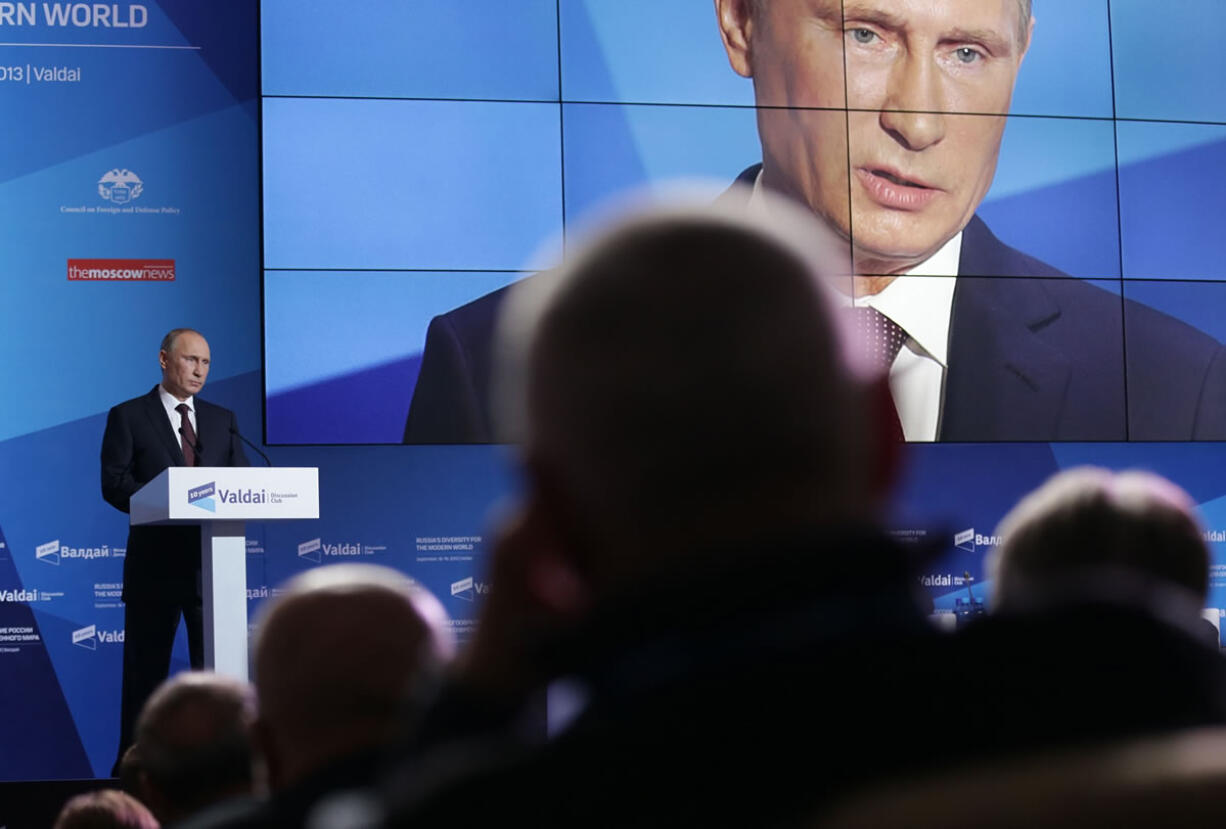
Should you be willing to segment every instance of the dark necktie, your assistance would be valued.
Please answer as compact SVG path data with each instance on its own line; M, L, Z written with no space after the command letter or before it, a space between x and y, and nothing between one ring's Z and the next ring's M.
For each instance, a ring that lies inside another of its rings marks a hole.
M888 317L871 307L853 307L849 309L852 316L857 348L868 361L884 375L888 375L891 367L908 335L900 326ZM900 442L904 439L896 405L889 425L892 437Z
M197 461L196 454L196 435L188 416L189 408L186 403L181 403L175 408L181 414L181 425L180 430L182 438L182 449L186 466L195 466Z

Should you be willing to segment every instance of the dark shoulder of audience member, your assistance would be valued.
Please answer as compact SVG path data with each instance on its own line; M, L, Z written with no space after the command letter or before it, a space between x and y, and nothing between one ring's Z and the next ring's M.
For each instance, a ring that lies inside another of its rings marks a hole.
M255 717L255 699L251 687L242 681L209 672L195 671L181 673L164 682L152 695L142 711L136 729L136 760L140 797L164 825L179 821L223 800L253 795L257 788L258 762L253 749L252 728Z
M931 731L948 720L934 705L932 635L914 604L912 575L903 556L877 528L898 447L888 441L881 380L849 362L829 283L839 276L838 254L823 246L815 222L781 203L755 216L711 206L655 209L617 224L571 255L566 266L511 293L498 338L509 384L500 391L511 439L521 444L527 485L523 501L502 527L493 557L493 588L463 663L462 679L495 690L550 687L554 735L542 745L474 758L446 781L427 757L430 778L396 807L391 825L441 825L456 819L579 825L757 824L803 811L849 781L929 760Z
M1080 468L1061 473L1019 503L996 532L1004 539L994 557L992 615L959 635L969 663L961 686L979 722L966 726L984 748L1004 750L1127 736L1226 722L1226 663L1219 654L1216 629L1201 617L1208 584L1209 553L1192 499L1169 481L1146 472Z
M77 795L67 802L56 819L52 829L158 829L159 823L150 811L138 800L127 793L111 789L106 789Z

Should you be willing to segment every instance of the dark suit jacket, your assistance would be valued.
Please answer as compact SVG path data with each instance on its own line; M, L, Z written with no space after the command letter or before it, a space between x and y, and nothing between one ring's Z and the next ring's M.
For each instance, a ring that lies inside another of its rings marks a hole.
M148 393L113 407L109 412L101 449L101 483L104 500L126 514L132 494L170 466L185 466L178 434L172 428L155 387ZM186 602L200 596L200 528L189 526L130 527L124 570L123 600ZM233 411L194 398L199 466L249 466L237 434L237 422Z
M965 227L951 318L949 360L939 441L1165 440L1226 440L1226 350L1214 339L1183 322L1065 274L1002 243L976 215ZM489 390L493 325L508 289L504 288L431 320L420 373L406 423L405 443L480 443L492 441ZM738 183L751 184L761 166L752 167L738 178Z

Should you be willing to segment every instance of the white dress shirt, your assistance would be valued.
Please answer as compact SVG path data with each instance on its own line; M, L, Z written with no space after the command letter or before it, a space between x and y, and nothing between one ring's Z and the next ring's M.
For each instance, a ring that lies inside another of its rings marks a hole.
M889 382L906 441L935 441L940 427L945 377L948 367L949 332L962 238L960 231L930 258L894 280L878 294L855 298L856 307L872 307L899 325L909 335L890 369Z
M837 299L859 307L871 307L898 324L908 336L891 366L889 381L905 439L909 441L936 441L941 421L945 378L948 366L948 347L953 298L961 252L962 232L958 232L928 259L898 277L878 294L850 299L838 292ZM750 208L761 207L761 171L752 188L749 202Z
M186 400L180 401L168 392L160 383L158 389L160 398L172 428L172 432L179 437L180 447L184 444L183 437L180 432L181 424L181 414L175 409L182 403L186 403L188 407L187 415L193 431L197 436L197 443L199 433L197 427L194 405L194 396L189 396Z

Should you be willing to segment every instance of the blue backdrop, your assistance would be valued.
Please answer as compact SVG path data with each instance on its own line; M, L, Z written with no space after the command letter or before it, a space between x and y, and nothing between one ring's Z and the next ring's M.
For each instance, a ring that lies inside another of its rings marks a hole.
M156 345L167 328L188 324L209 336L215 365L203 396L237 411L241 426L257 438L264 415L271 443L394 443L399 440L429 317L517 279L537 245L592 205L623 188L681 175L726 182L759 157L750 85L728 70L708 4L686 0L373 0L360 4L318 0L148 0L116 7L135 27L48 24L43 3L31 4L33 21L0 25L0 243L5 251L0 349L0 692L0 780L92 776L110 769L117 739L122 608L118 598L127 520L99 497L98 450L106 409L157 382ZM1214 34L1226 27L1226 8L1216 0L1180 0L1191 26L1154 27L1146 0L1036 0L1037 38L1019 79L998 176L982 212L1003 237L1082 277L1104 279L1124 293L1226 339L1222 272L1215 251L1226 157L1226 66ZM492 512L517 489L507 451L498 447L271 446L276 464L320 466L322 520L250 527L248 575L252 611L285 578L308 566L356 558L401 568L440 595L463 639L485 591L485 537ZM1203 506L1214 552L1210 607L1226 607L1226 444L998 444L914 446L891 524L901 539L932 541L943 553L926 574L936 606L947 609L968 590L983 595L983 563L997 522L1015 500L1055 470L1081 463L1149 467L1183 484ZM66 278L69 259L174 260L174 281L77 281ZM256 11L262 16L263 103L258 82ZM259 206L261 109L265 210ZM175 667L187 664L181 640Z

